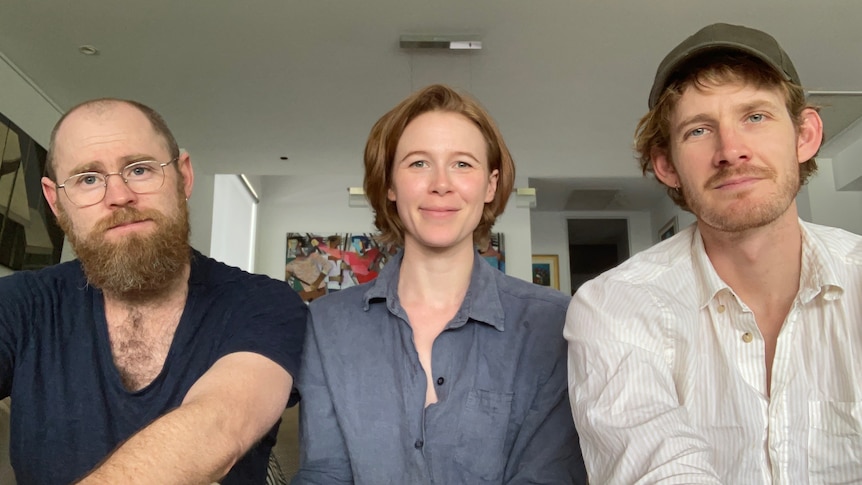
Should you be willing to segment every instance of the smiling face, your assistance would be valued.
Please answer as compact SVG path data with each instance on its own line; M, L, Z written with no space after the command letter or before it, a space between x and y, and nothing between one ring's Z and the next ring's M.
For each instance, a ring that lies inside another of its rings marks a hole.
M42 178L43 193L82 263L90 284L120 294L155 291L177 275L179 266L188 262L188 215L185 198L191 193L193 174L188 156L183 154L178 161L164 168L165 179L161 188L154 193L140 194L133 193L118 174L107 178L107 193L100 203L84 207L75 206L53 180ZM119 172L130 163L142 160L154 160L164 163L171 159L166 142L153 129L149 121L138 109L121 102L101 102L92 106L79 107L65 118L56 134L54 143L56 172L59 183L78 173L91 171L105 173Z
M442 111L431 111L418 116L408 124L398 142L392 168L392 185L388 191L388 198L396 204L398 214L405 227L404 244L407 251L410 247L441 249L473 247L473 231L479 224L485 204L492 201L496 192L498 171L489 172L486 141L475 124L460 114Z
M800 187L799 164L815 155L822 138L822 122L814 109L804 109L799 129L795 126L789 114L782 93L776 89L758 88L742 83L730 83L720 85L690 86L684 91L670 117L670 154L657 151L652 155L657 178L670 187L680 187L687 203L702 226L725 232L738 232L767 225L783 217L796 217L795 199Z

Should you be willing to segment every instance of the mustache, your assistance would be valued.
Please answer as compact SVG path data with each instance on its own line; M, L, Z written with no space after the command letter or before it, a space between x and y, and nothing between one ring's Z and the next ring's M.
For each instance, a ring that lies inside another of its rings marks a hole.
M100 220L95 226L93 230L93 234L98 234L103 233L110 229L119 225L140 222L146 220L152 220L158 223L163 221L163 215L154 209L148 209L140 210L130 207L123 207L115 211L111 214Z
M710 177L705 184L705 188L711 188L719 186L723 184L728 180L735 178L742 177L769 178L774 178L775 174L774 170L766 167L748 166L741 166L732 168L728 167L723 168L718 172Z

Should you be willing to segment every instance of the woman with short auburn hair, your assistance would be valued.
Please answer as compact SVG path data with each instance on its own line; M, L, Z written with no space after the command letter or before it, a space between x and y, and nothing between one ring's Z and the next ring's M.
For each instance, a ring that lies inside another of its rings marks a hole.
M476 251L477 244L486 242L496 218L504 211L514 180L514 163L494 121L476 101L445 86L433 85L414 93L382 117L372 128L365 150L365 188L382 242L398 245L400 251L384 267L376 280L313 301L299 386L301 396L301 468L293 484L443 484L586 483L586 476L567 396L566 345L561 333L569 298L559 292L511 277L488 265Z

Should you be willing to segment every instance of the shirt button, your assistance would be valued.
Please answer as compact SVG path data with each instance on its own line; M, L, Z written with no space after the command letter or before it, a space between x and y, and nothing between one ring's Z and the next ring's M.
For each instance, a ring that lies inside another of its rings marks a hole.
M745 332L742 336L742 338L743 342L748 343L752 342L753 338L752 334L749 332Z
M442 377L439 377L436 382L438 386L439 385L443 385L445 381L446 380Z
M720 304L717 308L718 313L724 313L725 309L726 309L724 305Z
M420 449L423 447L424 443L422 440L416 440L414 444L414 446L416 449Z

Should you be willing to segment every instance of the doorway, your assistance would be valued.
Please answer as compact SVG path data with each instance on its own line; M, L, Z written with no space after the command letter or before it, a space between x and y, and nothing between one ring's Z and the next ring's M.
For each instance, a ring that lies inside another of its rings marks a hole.
M625 261L630 255L628 221L623 217L613 219L567 219L572 295L584 283Z

